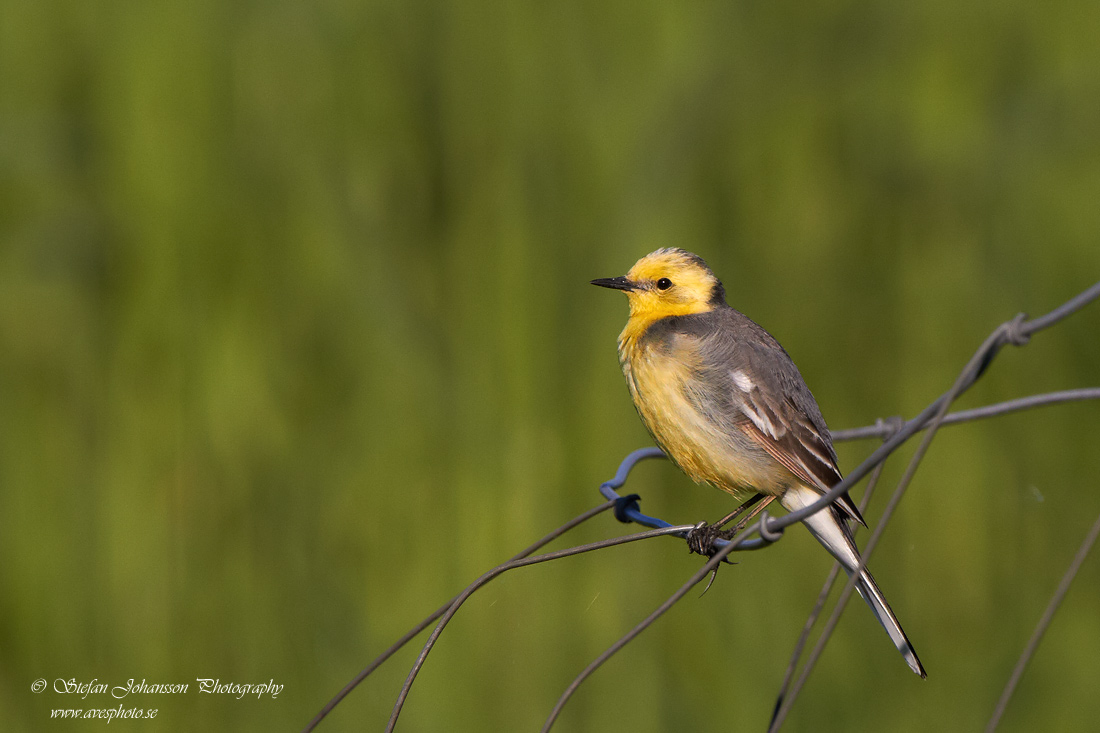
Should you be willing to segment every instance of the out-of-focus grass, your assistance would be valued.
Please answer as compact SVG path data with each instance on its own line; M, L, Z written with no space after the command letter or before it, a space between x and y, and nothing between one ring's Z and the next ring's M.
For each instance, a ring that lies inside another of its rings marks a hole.
M28 690L34 679L275 682L287 686L276 700L149 696L125 704L160 708L156 730L267 730L299 727L380 649L480 572L598 500L595 489L628 450L647 443L617 371L613 341L626 315L622 300L585 283L619 273L658 245L699 251L725 280L731 302L772 330L794 356L835 428L913 412L941 392L991 327L1022 309L1039 314L1095 281L1100 270L1100 52L1096 3L755 4L577 3L106 3L5 1L0 12L0 728L43 730L50 708L111 704ZM912 678L868 613L853 605L794 714L792 728L820 730L972 730L986 719L1019 651L1100 504L1097 407L1073 405L944 430L872 565L930 672L926 683ZM531 569L498 581L463 610L426 666L404 713L407 730L531 730L571 677L698 567L679 545L664 540ZM703 600L688 599L586 684L560 723L568 731L763 728L790 649L829 561L802 531L782 543L727 570ZM1100 713L1094 688L1100 565L1086 566L1024 680L1002 729L1087 729ZM966 399L968 405L1099 382L1096 307L1004 356ZM678 522L716 517L730 508L717 492L692 486L671 467L647 465L635 477L647 510ZM332 715L330 730L380 728L413 654L400 654ZM577 532L576 543L621 531L607 519ZM870 446L842 446L843 465L853 467Z

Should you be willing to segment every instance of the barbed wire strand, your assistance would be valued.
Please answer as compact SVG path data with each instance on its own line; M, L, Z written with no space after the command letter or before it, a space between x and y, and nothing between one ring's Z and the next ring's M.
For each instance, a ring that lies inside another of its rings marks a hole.
M1077 552L1071 564L1065 573L1023 652L1017 662L986 728L986 733L993 733L997 727L1024 671L1069 589L1078 572L1100 533L1100 516L1098 516Z
M998 326L978 349L960 373L951 389L935 403L938 407L916 451L863 551L861 560L846 584L814 648L808 657L801 674L788 695L780 704L769 728L769 733L777 731L784 721L833 632L863 570L916 472L934 437L943 423L950 405L981 377L1003 346L1010 344L1018 346L1027 345L1032 334L1053 325L1100 296L1100 282L1092 287L1044 316L1030 320L1023 314Z
M511 561L502 564L482 575L465 589L448 608L429 637L402 687L386 728L386 733L392 732L415 679L443 630L465 601L475 592L492 580L509 570L580 554L628 543L691 530L693 524L648 530L644 532L604 540L540 555Z
M459 599L456 595L423 620L377 657L330 700L320 712L303 728L303 733L309 733L357 686L378 667L447 611ZM614 507L617 500L610 500L605 503L591 508L552 531L508 560L515 561L527 557L542 547L584 522Z

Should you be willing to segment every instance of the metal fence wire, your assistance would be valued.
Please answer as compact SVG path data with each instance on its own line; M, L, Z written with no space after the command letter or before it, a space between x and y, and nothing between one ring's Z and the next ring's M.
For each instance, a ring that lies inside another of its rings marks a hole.
M871 474L860 509L864 510L876 485L885 460L918 432L924 434L862 552L861 570L872 555L936 433L942 426L1003 415L1012 412L1071 401L1100 399L1100 386L1036 395L962 411L949 412L951 405L983 375L1004 345L1025 346L1033 334L1050 327L1100 297L1100 281L1051 312L1031 320L1022 314L996 327L963 368L951 388L911 420L881 419L871 426L832 432L833 441L879 438L883 442L870 456L812 505L780 517L772 517L764 510L756 521L729 540L715 540L715 553L670 597L581 671L562 693L541 729L549 731L572 695L595 670L635 638L705 578L732 552L761 549L781 539L785 528L826 507L861 480ZM659 448L642 448L625 457L614 477L599 486L605 502L570 520L502 564L490 570L410 630L350 681L303 729L311 732L353 689L398 650L435 622L436 626L430 634L399 693L386 729L392 732L419 671L450 620L469 597L492 580L509 570L660 536L687 537L696 525L675 525L640 512L637 495L622 496L616 491L624 486L633 467L642 460L665 457ZM781 685L768 731L779 731L828 642L855 587L858 572L852 574L799 672L798 663L839 571L839 563L835 563L796 644ZM987 725L986 732L995 730L1038 644L1100 532L1100 516L1091 527L1022 652ZM620 520L651 528L646 531L538 555L533 553L577 526L609 510Z

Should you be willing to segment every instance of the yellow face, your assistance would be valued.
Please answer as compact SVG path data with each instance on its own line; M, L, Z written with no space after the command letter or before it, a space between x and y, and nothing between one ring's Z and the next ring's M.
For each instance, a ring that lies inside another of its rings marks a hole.
M720 299L719 281L700 258L681 249L669 248L655 251L639 260L624 277L594 280L593 284L625 291L628 297L631 317L650 321L670 316L705 312L714 309L716 293Z

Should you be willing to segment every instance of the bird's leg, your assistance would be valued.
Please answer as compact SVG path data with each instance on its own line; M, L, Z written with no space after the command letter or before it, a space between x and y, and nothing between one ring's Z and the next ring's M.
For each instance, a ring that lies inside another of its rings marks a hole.
M732 512L722 519L712 525L715 529L720 529L735 518L761 500L765 495L758 493L744 502Z
M773 501L778 497L771 495L765 496L758 494L753 498L756 500L763 498L763 501L753 508L749 514L736 525L728 530L722 531L719 536L727 540L731 538L746 527L761 512Z

